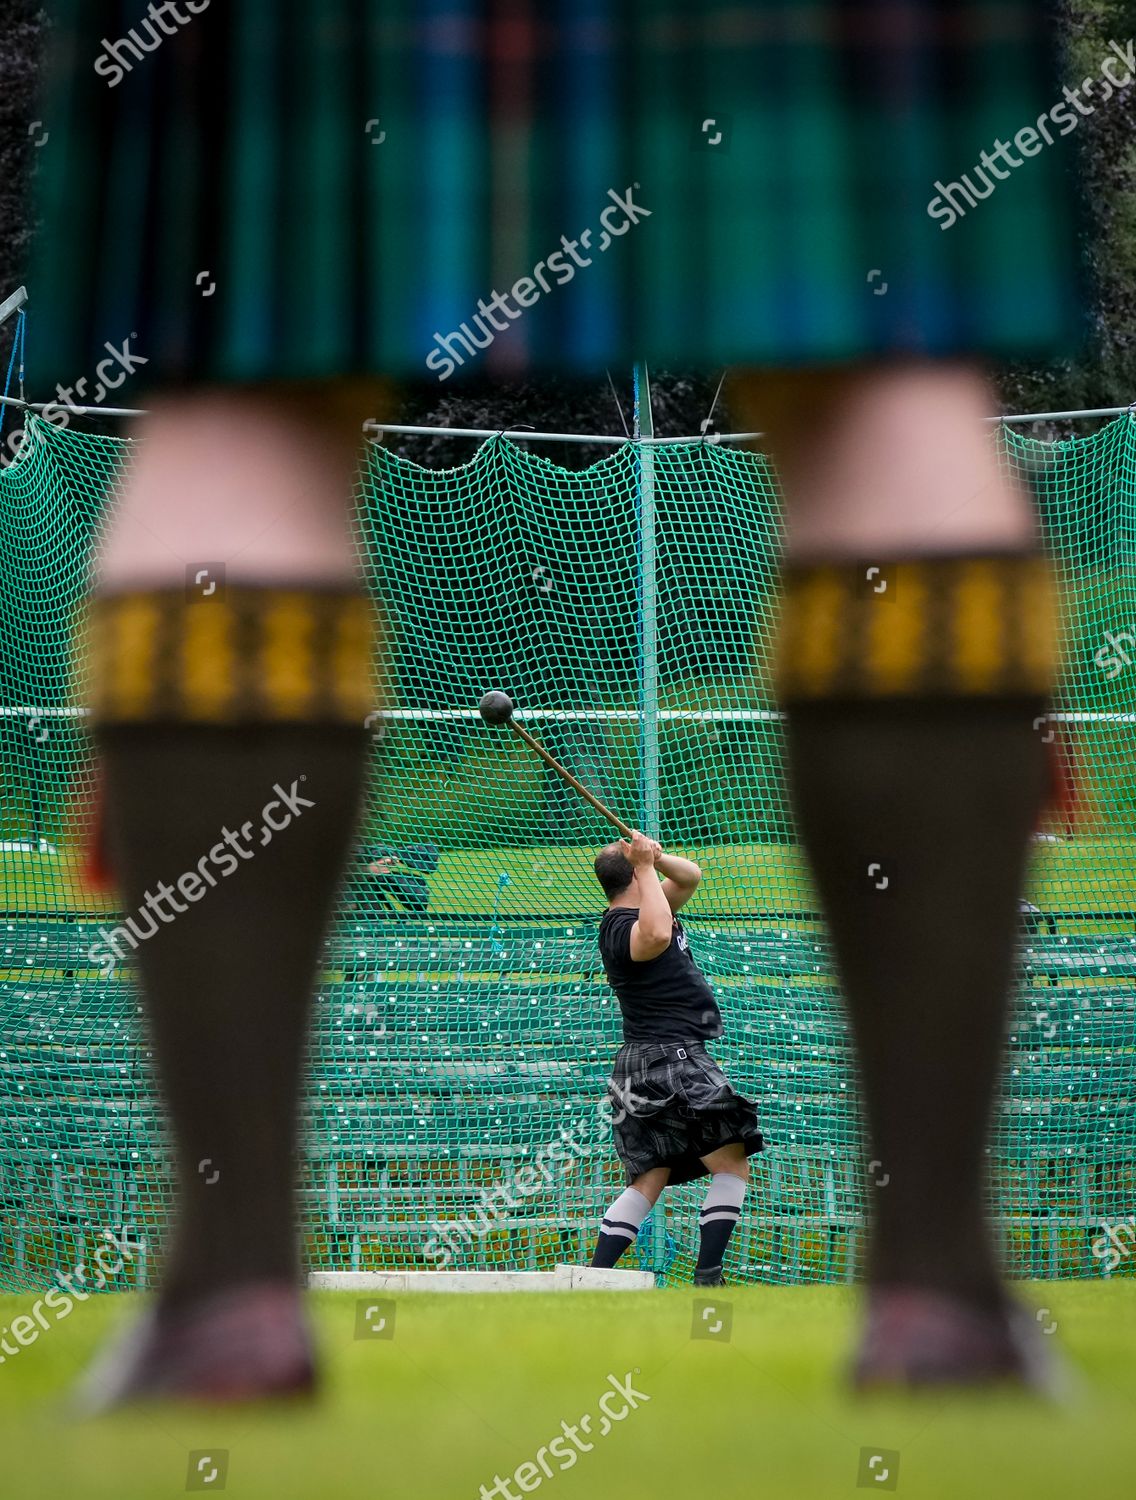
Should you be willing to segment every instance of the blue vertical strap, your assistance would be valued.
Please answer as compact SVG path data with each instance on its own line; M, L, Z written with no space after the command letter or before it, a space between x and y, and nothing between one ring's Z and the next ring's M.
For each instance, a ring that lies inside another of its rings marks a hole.
M5 397L9 397L13 372L19 360L19 386L21 400L24 396L24 344L26 315L22 308L17 315L17 322L3 393ZM2 440L8 408L5 404L0 406L0 438Z
M25 348L26 326L26 313L22 308L18 314L18 322L17 333L19 348L19 359L18 376L20 400L26 400L25 383Z
M504 953L503 932L499 922L499 910L502 891L512 883L508 872L502 871L498 876L496 892L493 905L490 938L491 952L493 956L499 956Z
M652 1272L656 1275L658 1286L666 1285L666 1278L677 1257L677 1245L673 1236L664 1230L658 1247L654 1244L657 1221L662 1222L661 1201L644 1220L635 1241L635 1253L640 1269Z

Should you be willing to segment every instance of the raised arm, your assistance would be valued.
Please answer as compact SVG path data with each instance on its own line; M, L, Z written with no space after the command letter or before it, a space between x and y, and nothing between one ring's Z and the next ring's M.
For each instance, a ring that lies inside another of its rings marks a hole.
M627 849L627 855L635 869L640 896L639 917L632 927L630 935L630 957L637 962L648 961L660 955L670 944L673 933L672 911L655 872L655 862L658 855L658 845L637 831Z
M697 863L679 856L665 853L660 850L655 859L655 868L664 878L661 889L671 911L675 911L690 899L702 878L702 871Z

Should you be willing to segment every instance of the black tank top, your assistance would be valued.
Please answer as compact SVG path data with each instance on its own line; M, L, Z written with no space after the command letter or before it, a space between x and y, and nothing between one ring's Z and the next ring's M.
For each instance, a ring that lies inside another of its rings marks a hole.
M615 907L603 914L598 933L599 947L607 978L618 999L623 1019L625 1041L683 1042L689 1040L705 1040L722 1035L722 1017L710 985L693 959L682 924L674 917L671 942L661 954L642 963L631 959L630 933L639 915L637 908Z

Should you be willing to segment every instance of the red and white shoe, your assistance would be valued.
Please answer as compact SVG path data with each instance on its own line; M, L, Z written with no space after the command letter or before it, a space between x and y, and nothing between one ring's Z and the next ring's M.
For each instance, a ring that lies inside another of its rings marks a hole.
M264 1400L311 1397L316 1385L312 1344L297 1289L288 1283L256 1282L221 1291L170 1312L159 1305L144 1315L100 1354L82 1379L73 1399L76 1416L95 1416L127 1404L151 1401L185 1401L234 1405Z
M995 1308L978 1307L951 1294L913 1288L887 1287L869 1289L866 1324L852 1369L853 1386L859 1391L910 1389L986 1387L1003 1384L1056 1400L1069 1393L1070 1381L1062 1363L1046 1343L1038 1325L1025 1309L1008 1299Z

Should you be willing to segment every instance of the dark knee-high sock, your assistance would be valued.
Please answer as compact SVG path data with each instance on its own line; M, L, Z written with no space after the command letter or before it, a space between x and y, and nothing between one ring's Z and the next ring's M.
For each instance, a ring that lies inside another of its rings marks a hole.
M738 1222L746 1191L746 1179L733 1173L714 1173L704 1200L700 1216L700 1242L695 1274L721 1270L729 1240Z
M1053 613L1047 573L1039 559L1005 555L986 558L926 560L885 569L893 600L882 602L854 565L801 567L788 573L779 678L788 713L788 748L796 813L826 915L856 1039L872 1151L889 1180L872 1192L873 1225L867 1270L871 1283L932 1287L984 1302L999 1296L997 1270L984 1215L984 1151L999 1066L1027 849L1045 787L1045 751L1037 726L1052 670Z
M371 639L365 600L351 592L230 590L225 601L184 603L179 595L117 596L96 602L93 698L104 777L109 848L130 927L114 947L139 973L161 1086L170 1115L176 1152L179 1210L162 1282L167 1306L246 1280L297 1277L294 1188L297 1108L312 991L327 919L357 818L368 744L363 724L370 695ZM151 619L152 646L130 636L131 613ZM186 644L196 630L198 650Z

